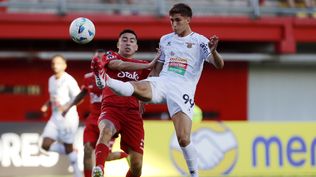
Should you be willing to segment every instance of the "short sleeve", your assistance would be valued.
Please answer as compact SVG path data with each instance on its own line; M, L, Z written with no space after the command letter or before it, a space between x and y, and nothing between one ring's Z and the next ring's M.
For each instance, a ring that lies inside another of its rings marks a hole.
M107 51L104 56L103 58L104 66L107 67L108 63L113 60L117 60L119 58L117 53L112 51Z
M164 47L165 49L164 44L164 37L161 37L159 44L159 48L161 52L161 54L158 60L158 62L163 63L165 62L165 55L166 57L165 52Z
M208 62L212 62L210 61L212 58L211 52L208 46L209 41L210 40L205 37L201 35L200 38L199 42L200 41L199 45L200 47L200 53L201 59L206 61Z
M70 80L69 78L69 94L71 98L72 99L73 99L80 93L80 89L76 80L75 80L72 76Z

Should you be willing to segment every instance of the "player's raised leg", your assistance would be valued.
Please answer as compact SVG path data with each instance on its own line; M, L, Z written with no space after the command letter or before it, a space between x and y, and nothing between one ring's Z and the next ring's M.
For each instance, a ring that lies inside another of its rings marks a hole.
M96 85L101 89L105 88L106 86L108 87L117 94L121 96L134 96L138 98L139 100L147 102L151 100L152 96L152 92L150 84L148 81L138 81L124 82L120 80L114 79L110 77L105 73L104 66L105 65L101 55L96 55L92 58L91 65L91 69L95 75ZM159 55L153 60L157 60L157 59L160 54Z

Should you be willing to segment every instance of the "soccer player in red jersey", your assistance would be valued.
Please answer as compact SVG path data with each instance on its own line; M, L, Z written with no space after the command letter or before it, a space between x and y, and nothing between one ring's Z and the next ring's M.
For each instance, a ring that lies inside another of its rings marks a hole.
M84 74L84 82L81 88L80 92L71 103L67 106L65 110L62 114L65 115L71 107L77 105L83 100L86 95L90 95L90 113L88 117L85 122L84 135L83 133L84 151L84 162L83 160L84 168L84 177L91 177L92 170L93 164L92 157L92 153L94 149L99 136L98 121L99 116L101 112L101 107L102 91L96 85L94 76L92 72ZM129 156L124 152L111 152L106 160L109 161L123 158ZM105 53L104 49L95 51L100 55ZM110 152L115 140L114 137L110 142Z
M100 133L95 152L96 160L96 165L92 171L92 177L102 177L104 174L103 170L105 161L108 156L110 151L109 147L109 143L112 137L118 134L121 134L121 149L125 152L129 154L130 160L130 168L125 177L137 177L141 176L144 142L144 133L143 122L140 110L140 102L134 97L123 97L116 94L108 87L104 88L100 87L103 91L102 95L101 112L98 122ZM144 79L148 76L150 70L154 65L159 56L157 54L156 58L149 63L144 61L133 59L133 57L138 48L137 41L137 35L133 30L125 29L120 33L118 42L117 44L118 52L109 51L101 57L97 55L93 57L91 65L92 72L99 72L101 69L104 74L106 72L109 76L125 82L128 81L136 81ZM100 82L99 75L95 75L96 79L96 82Z

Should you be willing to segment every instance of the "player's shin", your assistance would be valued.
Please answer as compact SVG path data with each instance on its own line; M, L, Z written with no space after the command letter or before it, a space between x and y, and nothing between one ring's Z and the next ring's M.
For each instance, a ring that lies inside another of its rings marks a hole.
M190 172L190 176L193 177L198 177L198 164L197 153L195 148L192 142L190 144L185 147L181 147L185 159Z
M107 86L112 89L115 93L121 96L132 96L133 92L134 94L134 89L133 85L129 82L123 82L119 80L113 79L109 77L108 76L107 82Z

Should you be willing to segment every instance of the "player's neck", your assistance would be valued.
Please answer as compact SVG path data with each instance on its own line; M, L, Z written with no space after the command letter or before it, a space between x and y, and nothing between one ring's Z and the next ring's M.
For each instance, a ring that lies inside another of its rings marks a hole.
M189 28L185 30L181 33L176 35L178 35L180 37L184 37L192 33L192 32L191 28Z
M66 72L58 72L60 73L56 73L54 74L56 79L58 79Z
M123 57L128 59L132 59L133 57L133 55L125 55L121 53L118 54Z

